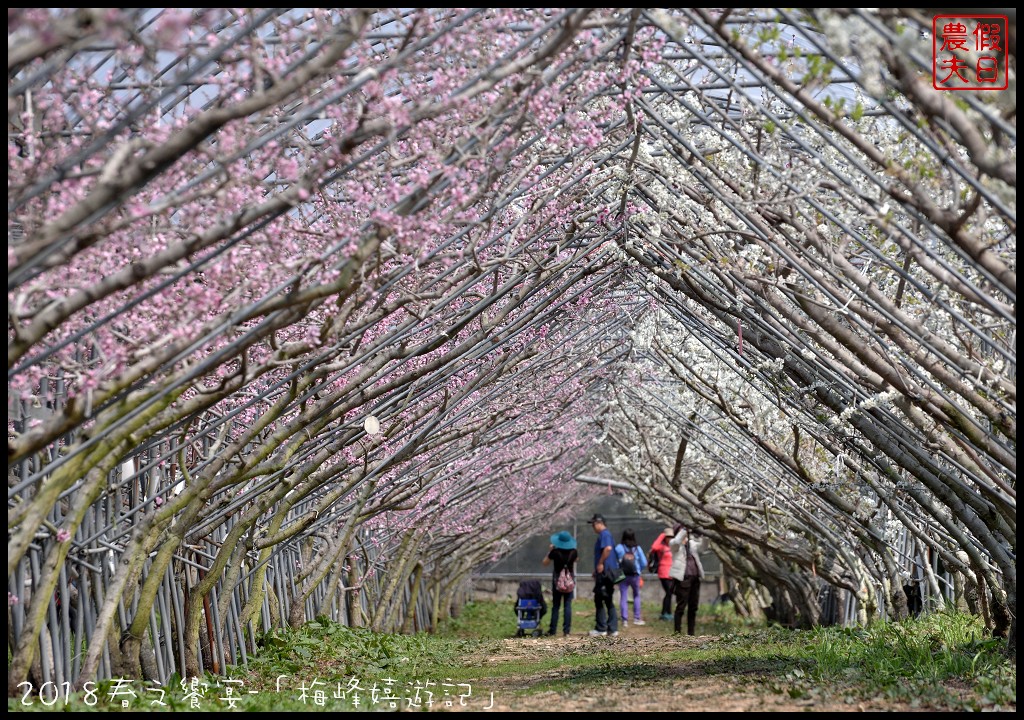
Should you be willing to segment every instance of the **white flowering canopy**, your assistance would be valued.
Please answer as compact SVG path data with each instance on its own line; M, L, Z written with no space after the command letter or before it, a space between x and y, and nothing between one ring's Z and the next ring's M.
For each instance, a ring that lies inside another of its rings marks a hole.
M565 520L605 485L620 488L651 516L683 523L710 536L739 601L747 587L795 625L905 615L909 589L920 586L932 605L960 598L980 609L993 632L1015 636L1015 186L1015 36L1008 27L960 64L982 90L946 91L941 45L929 16L913 10L419 9L38 9L9 11L9 603L16 646L8 683L23 681L42 651L49 679L130 673L156 678L243 661L254 630L326 613L344 622L405 631L431 626L475 566L507 547L509 531ZM114 659L95 641L84 659L70 652L72 637L110 637L123 636ZM822 602L822 591L847 599L838 610Z

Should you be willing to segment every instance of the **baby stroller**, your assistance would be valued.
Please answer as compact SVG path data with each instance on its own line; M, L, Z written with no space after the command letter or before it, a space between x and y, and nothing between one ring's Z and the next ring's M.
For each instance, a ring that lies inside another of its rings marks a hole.
M516 637L525 637L529 630L533 637L539 637L542 633L540 626L542 618L546 612L547 606L539 580L525 580L520 583L517 592L517 598L515 607L518 623Z

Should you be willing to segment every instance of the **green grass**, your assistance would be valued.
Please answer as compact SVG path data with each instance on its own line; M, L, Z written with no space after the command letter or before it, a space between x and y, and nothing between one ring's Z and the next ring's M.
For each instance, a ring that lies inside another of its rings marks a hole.
M641 655L623 653L609 642L569 643L534 654L501 652L517 627L511 602L467 604L458 617L444 622L436 634L391 635L338 625L321 618L295 630L274 631L261 638L260 650L246 668L231 668L227 677L242 681L241 685L210 674L200 680L199 710L289 711L390 709L384 687L401 699L433 693L435 708L462 702L477 710L487 690L501 684L503 696L527 695L550 690L586 695L589 689L630 678L638 690L663 685L682 674L690 677L727 678L745 685L752 692L772 692L795 697L881 698L933 709L986 710L1015 708L1016 664L1005 655L1005 643L984 637L977 618L949 611L899 623L879 623L868 628L822 628L805 632L753 626L735 615L730 605L700 608L697 632L705 637L692 644L654 643ZM120 684L108 680L93 688L89 704L82 692L47 709L38 700L24 707L20 697L8 701L9 711L56 710L121 710L121 699L129 700L129 710L193 710L183 688L172 683L164 697L165 707L152 705L159 695L138 682ZM583 598L574 607L574 634L586 633L593 621L593 605ZM670 636L673 623L657 620L661 605L653 603L644 607L650 633ZM363 703L358 709L351 703L358 692ZM229 685L235 698L226 699Z
M517 628L517 618L512 600L503 602L471 602L464 607L457 617L442 621L438 630L438 636L456 639L483 640L489 639L496 640L509 637L514 634ZM545 615L542 620L546 623L550 615Z
M1005 654L1005 641L984 637L980 619L957 611L949 610L896 623L878 623L868 628L820 628L810 632L808 640L815 666L809 681L839 681L864 686L879 694L914 704L929 700L965 710L1000 709L1015 705L1016 666Z
M162 698L166 706L151 704L162 697L143 682L119 683L107 680L92 686L90 694L76 693L69 703L60 702L48 709L38 700L24 707L19 699L8 701L9 711L86 710L121 711L121 700L129 700L128 710L207 711L226 710L263 711L368 710L368 699L375 698L373 709L390 709L386 687L398 699L433 693L435 704L458 703L460 695L472 690L462 679L473 671L465 666L465 657L485 645L485 640L463 640L450 634L443 637L422 633L411 636L377 633L361 628L349 628L320 618L297 629L277 630L262 637L258 653L246 667L230 667L226 677L238 682L226 682L224 677L209 674L198 680L198 709L193 706L178 678L173 679ZM358 694L362 703L357 707L352 704ZM229 686L234 699L227 700Z

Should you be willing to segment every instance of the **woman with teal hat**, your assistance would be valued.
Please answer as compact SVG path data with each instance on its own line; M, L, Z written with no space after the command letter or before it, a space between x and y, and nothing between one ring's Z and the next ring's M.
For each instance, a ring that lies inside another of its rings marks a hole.
M556 634L558 623L560 606L564 603L563 627L563 635L568 636L571 631L571 603L574 593L574 589L565 592L559 589L559 577L565 569L575 586L575 564L578 558L575 539L570 532L562 530L550 536L551 545L548 553L543 560L544 566L553 563L552 590L553 603L549 629L547 635L552 636Z

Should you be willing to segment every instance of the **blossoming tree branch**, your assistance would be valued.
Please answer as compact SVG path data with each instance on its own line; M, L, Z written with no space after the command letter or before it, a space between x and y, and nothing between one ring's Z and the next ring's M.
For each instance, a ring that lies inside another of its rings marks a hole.
M931 88L916 40L931 21L908 10L724 11L617 9L12 9L9 13L8 268L10 690L27 678L77 682L119 674L162 681L237 664L265 630L322 616L383 631L428 630L462 601L472 570L526 539L519 529L569 517L612 482L646 513L679 520L711 537L739 607L768 606L793 626L822 623L822 588L849 598L847 624L907 614L907 585L920 582L932 609L962 599L995 634L1015 641L1015 98L1012 93L944 94Z

